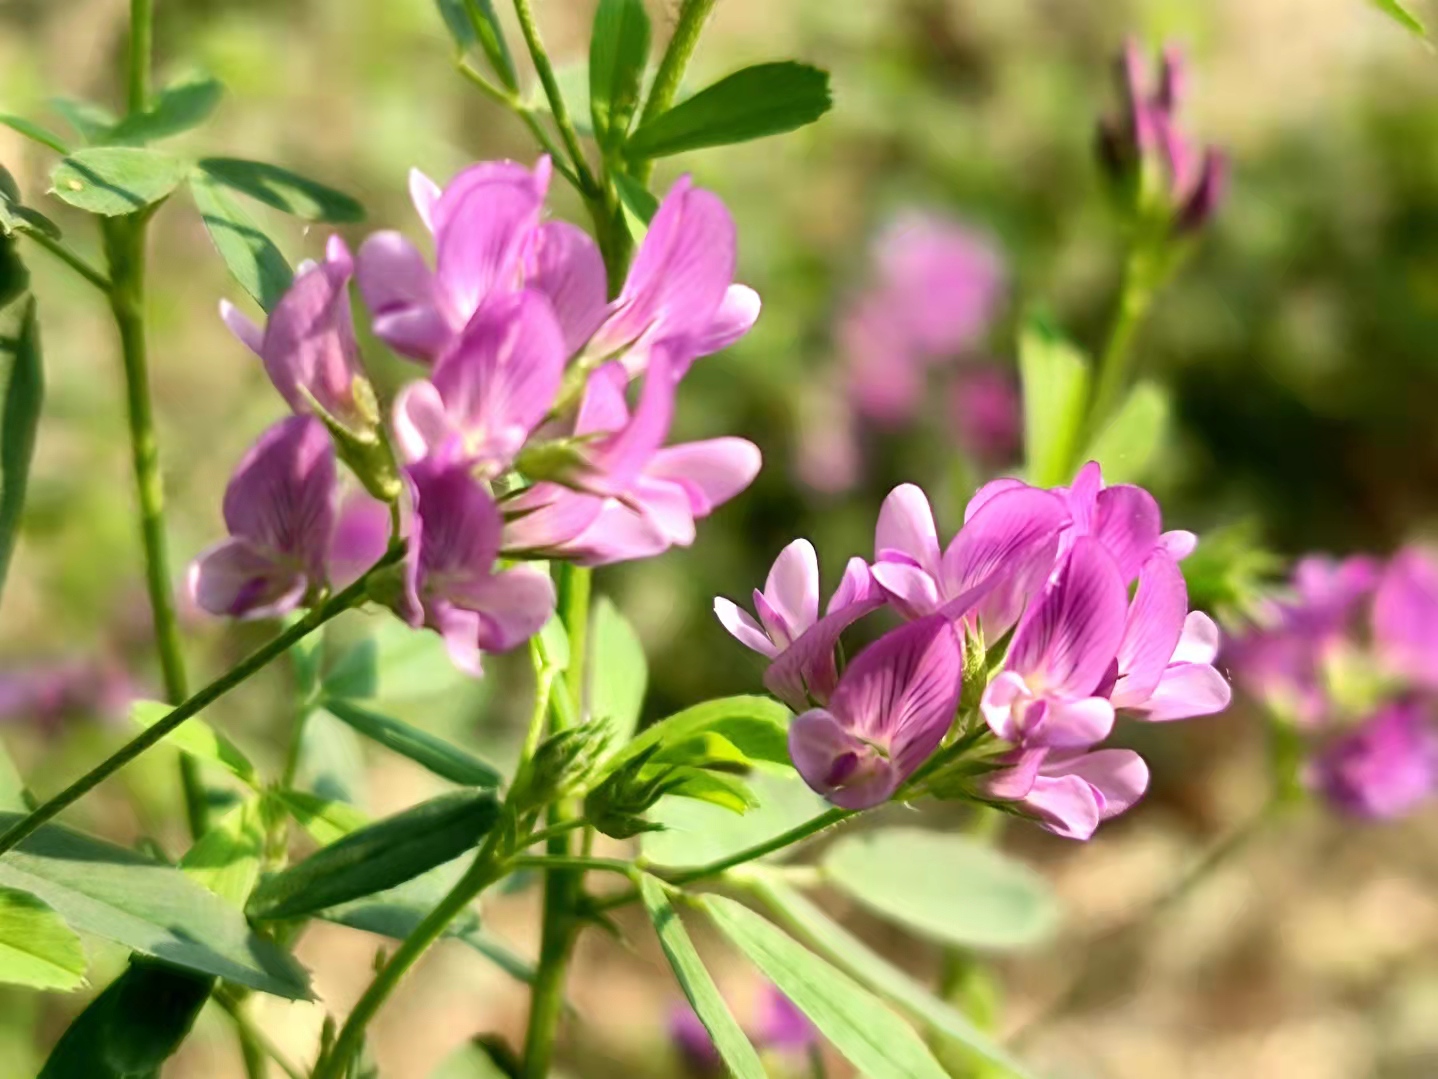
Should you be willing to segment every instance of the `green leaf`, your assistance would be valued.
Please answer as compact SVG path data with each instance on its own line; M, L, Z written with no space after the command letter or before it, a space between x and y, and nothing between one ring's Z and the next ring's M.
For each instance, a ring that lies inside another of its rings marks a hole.
M498 804L492 792L463 792L440 796L354 832L277 875L266 878L255 892L248 907L250 915L263 920L278 920L308 914L389 889L453 859L476 847L498 817Z
M822 864L824 877L870 910L935 941L967 948L1006 950L1032 946L1050 937L1058 924L1058 906L1046 881L1029 867L966 835L895 826L845 835L826 851Z
M491 1056L482 1045L472 1042L466 1044L452 1053L429 1075L429 1079L509 1079L509 1075L496 1064Z
M312 221L335 223L352 223L362 221L365 215L362 205L350 196L275 165L239 159L210 157L199 160L198 168L216 182L288 214Z
M545 669L557 673L567 670L571 657L568 636L562 620L557 613L550 617L536 638L541 664Z
M24 794L25 788L24 782L3 743L0 743L0 811L23 813L27 811Z
M639 720L647 682L647 664L643 648L633 628L607 596L601 596L595 606L591 623L588 689L590 716L607 724L614 744L624 744L632 738Z
M52 191L58 198L83 211L104 216L115 216L133 213L166 197L190 174L194 164L186 158L160 151L135 147L105 146L82 149L62 159L52 173Z
M639 880L640 897L671 967L685 995L710 1036L729 1073L739 1079L765 1079L766 1073L758 1055L724 1001L693 944L680 918L667 896L665 886L652 876L645 874Z
M57 825L45 825L0 859L0 885L30 892L49 904L75 929L113 940L138 952L199 973L217 976L257 990L292 999L309 999L308 977L291 956L252 932L240 912L174 868L153 861L131 851ZM18 814L0 813L0 829L12 827L22 816Z
M366 801L366 776L363 742L356 733L329 713L321 710L311 710L304 720L296 778L297 785L325 799L363 807Z
M110 128L118 121L108 109L94 103L60 97L53 97L48 100L49 107L64 119L84 141L92 143L101 141Z
M44 990L69 991L84 985L87 964L80 938L51 907L32 894L8 888L0 888L0 982Z
M237 908L243 909L259 878L261 860L265 852L266 832L262 801L259 797L251 797L242 802L210 827L182 858L178 867L193 880Z
M1134 386L1119 409L1106 426L1093 440L1083 456L1083 460L1095 460L1102 466L1105 482L1109 484L1138 482L1145 478L1167 434L1170 416L1170 401L1162 386L1150 381L1142 381Z
M589 59L590 108L595 131L605 146L618 145L627 132L637 105L650 45L650 22L642 0L600 0L594 19Z
M1019 360L1023 390L1027 481L1037 486L1048 487L1069 483L1076 464L1075 457L1088 403L1089 369L1084 356L1078 349L1036 321L1030 321L1020 335Z
M321 845L330 845L369 824L366 816L347 802L327 799L305 791L278 789L269 794L274 799Z
M442 18L461 54L468 52L476 43L480 45L490 63L505 86L513 92L518 86L514 65L500 24L493 9L492 0L435 0Z
M268 312L288 288L293 276L289 265L277 247L260 229L256 222L233 199L226 190L200 173L190 178L190 190L213 243L235 279Z
M191 717L163 739L163 743L200 760L221 766L251 786L258 786L259 780L254 766L240 750L222 734L216 731L198 717ZM173 710L173 706L158 701L140 700L132 703L130 709L130 719L142 728L147 729L166 718Z
M216 983L213 978L198 976L155 961L133 958L128 968L72 1022L52 1051L38 1079L157 1079L160 1067L182 1044Z
M335 698L363 699L373 697L378 690L378 644L371 638L364 638L348 648L329 668L322 677L321 684L324 695Z
M19 333L12 349L0 349L0 592L3 586L19 530L44 394L42 361L36 303L32 296L25 304Z
M104 135L103 141L108 144L143 144L156 140L175 136L197 127L207 119L217 106L223 94L223 85L212 77L197 76L174 84L162 90L148 109L122 119Z
M666 718L647 728L616 755L605 768L606 774L646 751L655 752L655 758L678 762L684 759L686 744L702 750L704 743L694 741L709 732L723 736L749 759L788 765L787 727L791 714L788 708L770 698L751 695L739 695L701 703Z
M624 223L636 245L642 242L647 232L648 226L658 208L658 199L638 181L624 173L616 170L611 175L619 199L621 213Z
M498 787L504 777L496 767L436 736L398 720L376 713L347 700L324 700L321 707L361 734L414 761L435 774L465 786L491 788Z
M804 947L765 919L732 899L707 895L699 902L726 936L811 1020L817 1029L868 1079L947 1079L947 1075L912 1028L882 1002L842 972Z
M803 941L879 994L917 1017L934 1030L958 1042L1014 1076L1028 1079L1032 1074L967 1017L929 992L927 988L877 954L798 892L767 875L756 875L748 884L759 896Z
M1402 0L1370 0L1376 7L1388 15L1411 33L1421 38L1426 38L1427 32L1424 23L1409 8Z
M746 781L737 776L707 771L694 767L681 766L673 769L667 791L672 796L692 799L724 808L732 813L745 814L759 804Z
M0 114L0 124L11 128L20 134L61 154L69 154L69 147L62 138L40 125L22 117L6 114Z
M795 774L782 775L757 772L748 778L759 805L741 816L708 803L676 797L664 797L647 813L650 820L663 826L663 830L644 833L641 842L642 853L650 863L668 867L689 867L707 864L769 840L823 813L829 805ZM790 847L772 857L782 857L793 851Z
M789 61L751 66L720 80L639 127L624 145L625 156L635 160L666 156L700 148L737 143L793 130L818 120L832 106L828 72L806 65Z

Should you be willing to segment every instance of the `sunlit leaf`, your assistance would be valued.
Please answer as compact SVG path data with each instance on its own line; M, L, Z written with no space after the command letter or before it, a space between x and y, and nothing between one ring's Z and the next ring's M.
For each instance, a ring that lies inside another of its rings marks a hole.
M196 76L174 84L161 90L147 110L122 118L102 137L105 144L136 145L181 134L200 125L211 115L223 95L223 85L212 77Z
M186 875L237 908L243 909L259 878L261 861L265 851L266 831L261 798L251 797L229 811L209 828L181 859L179 867Z
M659 204L656 197L635 179L617 170L611 174L619 200L624 223L635 243L642 242Z
M396 719L382 715L348 700L326 700L322 706L335 717L366 737L414 761L435 774L465 786L493 788L502 783L502 774L495 766L428 732Z
M203 174L195 174L190 181L190 190L214 245L237 282L268 312L288 288L293 276L287 261L272 241L264 234L251 216L238 205L227 191Z
M25 118L7 114L0 114L0 124L9 127L18 133L61 154L69 153L69 146L62 138L41 125Z
M192 717L166 736L162 742L198 759L221 766L248 784L257 786L258 778L254 766L243 753L225 736L212 728L199 717ZM172 706L161 702L142 700L132 703L129 714L132 721L146 729L165 719L173 710Z
M1427 32L1425 25L1404 0L1370 0L1376 7L1388 15L1409 32L1419 37L1426 38Z
M366 816L347 802L327 799L305 791L279 789L270 792L270 796L274 799L320 844L327 846L366 826L369 822Z
M912 1028L872 993L760 916L732 899L711 895L699 901L721 931L756 967L810 1019L818 1030L868 1079L947 1079L947 1074Z
M637 105L650 45L650 22L642 0L601 0L596 11L590 47L589 70L590 106L595 131L603 144L614 145L621 141L627 131Z
M638 724L647 683L647 664L642 645L633 628L608 597L603 595L595 604L591 627L588 681L588 713L590 717L607 725L615 744L624 744L630 740Z
M80 938L53 909L34 895L9 888L0 888L0 982L43 990L70 991L84 984L87 963Z
M828 72L795 61L760 64L741 70L704 89L665 112L641 124L624 145L625 155L633 160L660 157L706 147L737 143L789 131L816 121L832 106Z
M875 913L936 941L968 948L1006 950L1031 946L1050 937L1058 924L1057 903L1044 877L1000 851L960 833L944 833L909 827L894 827L847 834L826 850L822 864L825 878Z
M10 348L0 347L0 591L3 585L19 531L44 394L40 334L35 301L32 297L25 303L18 335Z
M24 796L25 784L3 743L0 743L0 811L23 813L27 810Z
M1101 464L1105 481L1109 484L1139 482L1145 478L1166 436L1170 417L1170 403L1167 394L1161 386L1150 381L1143 381L1134 386L1121 406L1084 452L1082 460L1094 460Z
M275 165L241 159L210 157L197 161L199 170L216 182L289 214L313 221L336 223L352 223L364 220L364 210L360 203L349 195Z
M514 65L500 24L493 8L492 0L435 0L442 18L460 52L465 53L476 44L480 46L504 86L513 92L518 86Z
M822 814L829 805L795 774L780 775L757 772L747 778L759 805L740 815L708 803L677 797L664 797L646 814L650 820L663 826L663 830L644 833L641 843L645 859L656 865L679 867L704 865L769 840ZM781 858L793 848L775 854Z
M53 824L45 825L0 860L0 885L33 893L54 908L73 928L111 940L174 965L291 999L308 999L308 978L293 958L251 931L242 913L177 870L101 840ZM20 815L0 812L0 830L18 823Z
M660 756L676 762L683 759L681 748L708 731L723 736L751 760L788 764L787 727L791 714L787 707L767 697L740 695L704 702L670 716L648 727L613 759L606 771L610 771L646 751L656 752Z
M332 698L364 699L375 696L378 686L378 646L372 638L364 638L346 649L322 676L321 683L324 694Z
M193 164L187 158L152 149L120 146L103 146L82 149L62 159L52 173L52 192L63 201L83 211L104 216L114 216L134 213L168 196L192 172Z
M1076 466L1078 443L1088 404L1089 369L1083 354L1075 347L1037 322L1030 322L1020 334L1019 363L1022 379L1025 431L1026 479L1036 486L1049 487L1068 483Z
M678 914L670 902L663 885L655 878L646 874L640 879L639 888L641 899L665 954L680 986L706 1030L730 1074L740 1079L765 1079L766 1073L758 1055L724 1001L692 942Z
M65 120L85 142L99 142L118 119L106 108L95 103L60 97L51 97L47 103L51 109Z

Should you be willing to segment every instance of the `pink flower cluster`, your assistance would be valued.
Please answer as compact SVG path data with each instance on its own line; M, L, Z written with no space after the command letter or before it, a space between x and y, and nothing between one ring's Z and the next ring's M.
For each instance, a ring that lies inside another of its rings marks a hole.
M852 558L821 616L818 561L809 542L797 539L780 554L750 614L728 599L715 600L716 615L732 635L769 660L764 684L799 713L790 729L790 754L805 782L838 806L862 810L891 798L945 747L959 743L976 776L972 793L1027 815L1058 835L1088 839L1100 822L1132 806L1147 787L1145 762L1130 750L1094 748L1107 739L1119 711L1154 722L1217 713L1229 704L1230 687L1213 665L1219 641L1213 620L1189 609L1179 562L1197 543L1190 532L1162 532L1159 506L1147 491L1132 485L1103 486L1099 466L1090 463L1068 488L1039 489L1010 478L988 483L968 502L963 528L942 548L927 497L911 484L894 489L879 512L873 562ZM843 631L881 607L905 620L840 668L836 650ZM960 714L966 688L975 704Z
M441 632L457 665L478 672L481 652L509 649L536 633L554 608L550 577L535 568L502 565L501 560L562 559L589 566L651 556L694 540L696 522L749 485L761 464L757 447L736 437L666 446L679 384L694 360L736 342L753 325L761 305L753 290L735 283L735 224L719 198L681 178L661 203L617 299L609 301L601 252L582 229L544 217L551 162L543 157L533 170L511 162L477 163L442 188L414 172L410 194L433 240L434 262L396 231L369 236L353 258L339 237L330 239L323 262L303 265L262 329L227 303L221 314L236 336L255 352L295 415L269 429L241 463L224 498L228 538L202 554L191 567L188 584L198 605L213 613L245 618L280 615L354 579L383 554L391 537L388 506L356 489L344 494L336 462L355 448L395 470L406 551L402 586L392 605L405 620ZM348 295L355 278L377 337L428 371L398 394L386 426L361 363Z
M1235 642L1232 659L1240 681L1284 722L1294 724L1314 745L1306 776L1309 785L1340 810L1364 818L1392 818L1406 814L1432 795L1438 780L1438 557L1418 547L1399 551L1386 564L1362 555L1338 561L1321 556L1304 557L1295 567L1290 598L1273 604L1266 625Z

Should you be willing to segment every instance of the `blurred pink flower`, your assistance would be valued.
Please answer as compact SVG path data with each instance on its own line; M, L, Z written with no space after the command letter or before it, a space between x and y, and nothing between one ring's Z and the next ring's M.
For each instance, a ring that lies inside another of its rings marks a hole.
M953 437L963 451L980 462L993 466L1003 465L1015 459L1021 444L1023 428L1021 401L1017 380L1011 372L996 364L962 368L956 372L950 391L950 418Z
M100 659L74 658L64 660L40 662L31 666L0 671L0 723L32 723L46 731L54 731L66 719L79 716L91 716L108 720L123 717L130 702L138 696L133 682L123 669L111 661Z

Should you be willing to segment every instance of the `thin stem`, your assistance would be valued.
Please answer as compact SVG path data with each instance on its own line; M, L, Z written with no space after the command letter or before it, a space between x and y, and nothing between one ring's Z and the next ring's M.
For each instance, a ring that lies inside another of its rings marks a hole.
M1040 1029L1065 1015L1082 1002L1093 986L1095 975L1101 966L1094 960L1107 954L1116 946L1139 935L1163 914L1185 898L1217 869L1242 852L1278 815L1284 804L1279 798L1270 799L1252 816L1226 833L1167 888L1127 921L1092 938L1083 949L1083 962L1066 989L1037 1014L1026 1022L1006 1040L1011 1047L1018 1048Z
M532 996L523 1057L523 1079L545 1079L549 1073L559 1021L564 1009L563 992L569 961L580 924L574 914L583 895L583 869L554 868L545 878L540 955ZM570 706L567 715L564 709L550 707L551 727L558 732L574 721L583 722L583 689L591 588L591 571L567 564L560 566L558 608L569 642L569 662L561 692L553 696L565 699ZM577 807L561 799L549 808L548 822L550 830L559 830L580 815ZM548 856L565 860L574 854L568 832L552 836L546 843Z
M82 278L108 295L111 285L105 274L63 243L41 232L33 230L27 230L23 233L33 242L69 266Z
M238 664L174 708L166 717L144 731L99 765L0 835L0 856L12 849L42 826L99 784L158 743L178 727L255 674L298 642L344 611L364 602L370 575L398 561L404 554L403 545L396 545L362 577L253 652Z
M525 124L551 159L556 169L576 189L584 189L581 180L568 163L564 152L545 129L535 110L525 104L517 94L494 84L462 58L455 62L458 73L472 83L493 100L511 111Z
M109 292L111 310L119 335L124 369L132 465L138 500L146 582L155 639L167 702L179 705L189 694L178 621L170 577L164 516L164 494L149 382L145 318L146 236L148 216L142 213L106 220L102 225L111 286ZM190 833L196 839L206 831L208 810L197 763L185 755L181 759L181 773Z
M130 0L130 30L128 66L128 109L131 114L142 112L149 106L151 61L153 37L153 16L154 0Z
M565 821L553 827L547 827L530 835L524 843L526 847L535 845L542 842L547 843L550 839L567 834L584 826L586 822L580 818Z
M530 868L548 871L568 869L606 871L633 877L635 871L632 863L618 859L574 856L528 855L519 855L508 860L507 865L513 868Z
M539 33L530 0L514 0L514 9L530 55L546 95L557 128L570 156L579 181L576 186L588 200L600 195L602 190L590 170L564 98L560 89L550 60Z
M330 1050L316 1066L312 1079L341 1079L346 1075L349 1063L362 1047L367 1026L394 991L403 977L479 894L502 874L504 862L498 849L505 828L497 826L493 829L467 873L411 933L389 959L352 1010Z
M1088 412L1087 431L1089 440L1098 434L1117 408L1130 379L1133 340L1152 299L1151 260L1147 244L1140 238L1132 242L1125 259L1119 298L1105 347L1098 364L1097 379Z
M273 1061L289 1079L305 1079L304 1075L250 1018L246 1011L244 1000L238 999L223 988L214 994L214 1001L232 1018L238 1032L248 1068L252 1049L256 1049ZM259 1075L263 1076L264 1072L260 1070Z
M658 874L670 884L681 886L714 877L740 865L756 860L816 834L852 816L855 811L834 807L814 818L772 839L740 851L724 858L681 872ZM592 899L586 908L589 913L598 913L638 900L638 890L630 890L616 895Z
M656 73L654 81L640 118L639 127L670 109L679 89L690 61L696 49L705 23L717 0L683 0L674 30ZM654 169L654 159L648 159L638 165L635 178L646 185Z

